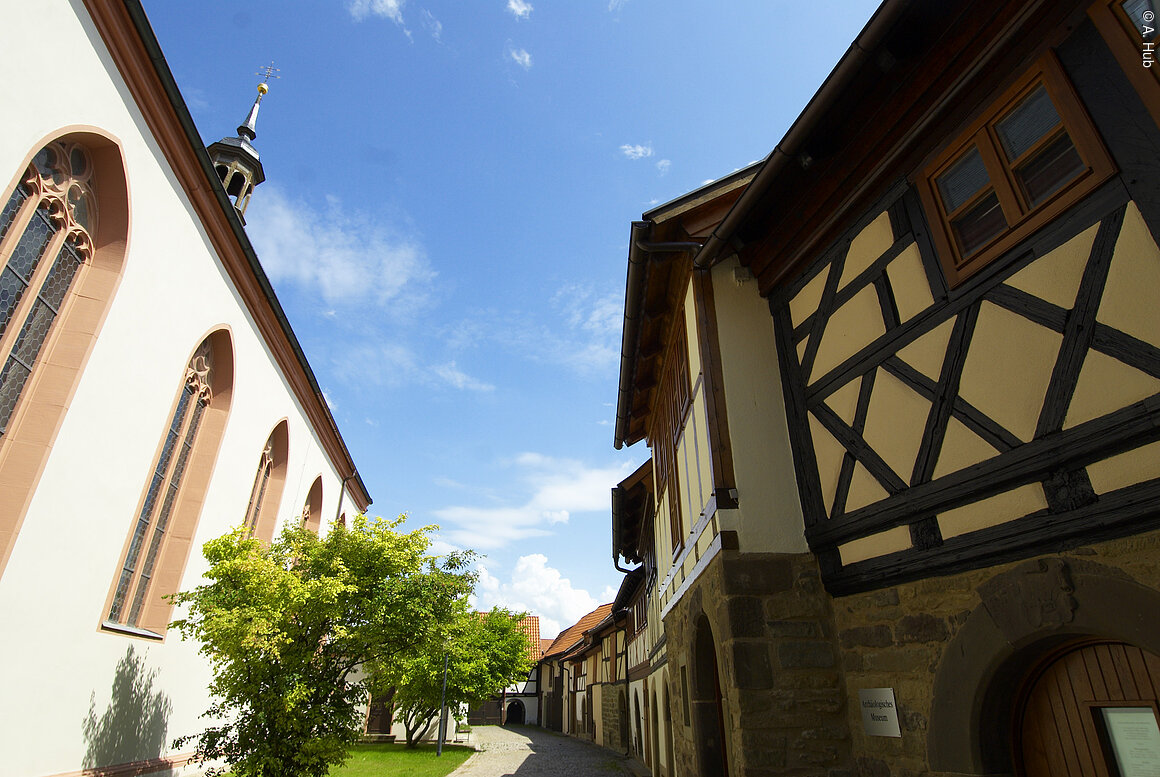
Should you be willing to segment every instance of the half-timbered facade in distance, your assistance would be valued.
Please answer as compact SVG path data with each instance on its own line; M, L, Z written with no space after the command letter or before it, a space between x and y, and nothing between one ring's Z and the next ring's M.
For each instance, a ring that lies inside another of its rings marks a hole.
M1136 0L1030 2L886 0L766 161L660 207L632 226L616 445L646 440L652 451L657 597L673 711L674 757L653 761L654 775L824 774L838 768L865 774L1115 775L1130 769L1124 747L1133 734L1159 742L1160 627L1160 307L1153 298L1160 285L1160 77L1152 64L1153 8Z

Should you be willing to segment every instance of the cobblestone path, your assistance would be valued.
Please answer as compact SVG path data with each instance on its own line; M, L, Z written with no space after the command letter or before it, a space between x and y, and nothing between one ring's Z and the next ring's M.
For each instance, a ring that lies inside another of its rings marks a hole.
M634 773L628 765L629 759L622 755L590 743L533 726L503 727L495 726L475 726L472 731L472 742L480 750L455 771L449 777L617 777Z

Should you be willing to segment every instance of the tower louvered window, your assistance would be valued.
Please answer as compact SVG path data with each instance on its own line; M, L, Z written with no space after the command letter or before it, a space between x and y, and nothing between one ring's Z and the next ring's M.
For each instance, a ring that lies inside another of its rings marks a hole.
M92 256L92 240L97 216L91 182L93 166L84 146L59 142L42 148L0 212L0 259L5 260L0 276L0 419L0 436L7 430L21 396L80 268Z

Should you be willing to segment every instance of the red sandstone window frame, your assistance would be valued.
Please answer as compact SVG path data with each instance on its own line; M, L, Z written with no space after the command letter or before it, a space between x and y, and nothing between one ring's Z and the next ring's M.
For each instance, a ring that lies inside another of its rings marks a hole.
M915 182L930 223L936 248L949 284L954 287L981 270L1083 198L1115 173L1115 166L1054 54L1047 52L925 167ZM1008 159L997 128L1043 88L1059 119L1016 159ZM1033 202L1020 182L1020 168L1043 157L1057 141L1069 140L1081 163L1081 169L1038 202ZM982 160L988 182L957 206L949 208L937 182L952 173L957 166L968 163L973 152ZM979 244L965 249L956 234L956 223L960 223L994 197L1005 224Z

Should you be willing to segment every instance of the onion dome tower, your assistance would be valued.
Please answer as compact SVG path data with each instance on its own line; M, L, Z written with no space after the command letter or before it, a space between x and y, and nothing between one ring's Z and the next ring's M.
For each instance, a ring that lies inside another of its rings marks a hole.
M244 122L237 127L237 136L224 138L210 145L207 149L215 169L243 224L245 224L244 214L249 202L253 189L265 180L263 168L258 153L251 142L256 138L256 123L261 100L268 91L268 80L277 69L270 66L265 66L265 80L257 85L257 95Z

